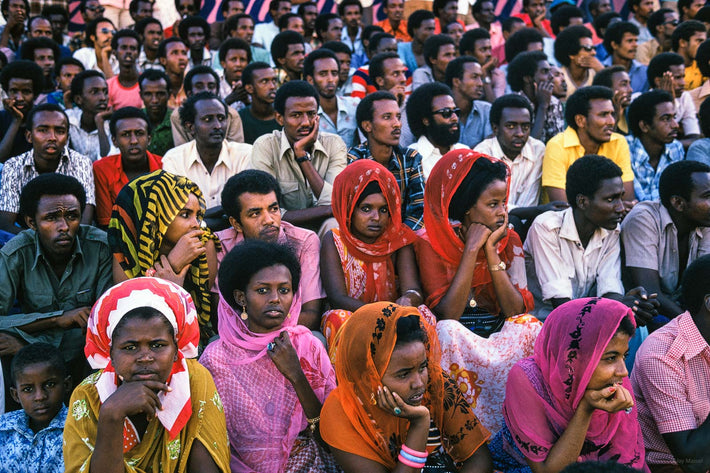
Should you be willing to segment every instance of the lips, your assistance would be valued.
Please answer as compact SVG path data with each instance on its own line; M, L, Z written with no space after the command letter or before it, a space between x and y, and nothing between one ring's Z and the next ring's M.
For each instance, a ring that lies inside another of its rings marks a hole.
M369 231L374 232L380 232L382 229L383 228L379 225L370 225L367 227Z
M281 318L285 315L284 314L283 310L279 309L272 309L265 311L264 314L265 315L272 318Z
M411 405L416 405L420 404L423 399L425 392L423 391L421 392L414 394L416 395L411 396L407 399L407 403Z

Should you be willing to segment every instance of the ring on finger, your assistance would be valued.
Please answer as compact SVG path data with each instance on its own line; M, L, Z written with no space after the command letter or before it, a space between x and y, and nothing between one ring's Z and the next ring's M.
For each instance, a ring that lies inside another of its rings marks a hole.
M269 351L273 351L275 347L275 343L274 342L270 342L269 344L268 342L267 349Z
M399 407L395 407L393 410L393 411L395 415L399 415L403 412L402 411Z

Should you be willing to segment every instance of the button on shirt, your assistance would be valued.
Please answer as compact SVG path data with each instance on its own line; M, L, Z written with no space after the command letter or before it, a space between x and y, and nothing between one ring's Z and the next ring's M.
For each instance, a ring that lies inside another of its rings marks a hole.
M625 293L621 281L621 272L619 228L610 231L600 227L596 229L588 243L586 249L582 244L574 220L572 207L561 211L549 211L540 215L533 221L524 244L527 274L529 288L535 299L534 315L545 318L553 308L549 301L554 298L575 298L601 296L607 293Z
M623 220L621 227L621 236L624 246L627 267L635 267L653 270L659 272L660 286L663 293L674 299L678 297L680 265L677 229L667 209L659 202L639 202ZM688 244L689 252L686 267L693 261L703 255L710 253L710 227L699 227L690 232Z
M540 198L542 170L542 160L546 146L540 141L530 137L522 149L520 154L514 160L510 160L503 151L497 138L493 137L485 140L478 145L474 150L502 160L508 165L511 173L511 179L508 209L511 210L517 207L530 207L538 205Z
M60 473L65 472L63 457L63 429L68 411L67 406L63 406L48 426L36 433L30 428L28 415L22 410L18 410L6 413L0 417L0 461L3 471L12 472L27 472Z
M643 435L646 452L646 460L649 465L676 464L676 460L663 438L662 434L694 430L704 423L710 412L710 348L698 329L689 313L685 312L651 334L638 349L630 379L632 384L638 411L638 419Z
M349 97L344 97L336 96L337 108L337 127L332 121L329 115L323 111L323 107L319 105L318 114L320 117L319 127L320 131L336 134L342 138L347 147L353 146L353 139L357 128L357 124L355 118L355 113L359 100Z
M221 192L227 180L232 176L248 168L253 146L248 144L224 141L218 159L210 173L200 158L195 139L168 151L163 158L163 170L178 175L186 177L198 185L204 196L207 209L221 205Z
M658 162L656 169L653 168L650 163L650 158L641 140L631 135L625 137L628 143L631 159L631 163L634 174L634 189L637 200L642 201L652 200L659 201L660 199L658 188L660 177L665 168L672 163L685 160L685 152L681 143L677 140L665 145L665 149Z
M351 38L348 33L348 27L343 27L341 35L341 41L349 47L352 52L351 67L355 68L359 67L365 63L360 63L361 59L366 57L365 51L361 40L362 28L358 28L358 31L354 42Z
M421 163L423 179L426 181L435 164L441 159L442 155L438 147L434 146L426 136L421 136L417 141L408 147L418 152L421 156ZM456 143L450 147L449 151L459 149L468 149L468 147L460 143Z
M324 181L320 196L316 197L301 170L299 164L295 162L294 152L285 134L281 131L276 131L260 137L255 141L251 164L252 168L267 172L275 177L280 184L283 200L283 210L299 210L316 206L331 206L332 184L336 176L344 169L346 164L347 150L343 140L337 135L329 133L320 132L311 154L311 164Z
M0 185L0 211L19 213L19 201L22 188L30 181L41 174L35 169L34 151L30 150L24 154L14 157L7 161L2 169ZM87 198L87 204L96 205L94 181L91 161L87 157L65 147L63 155L59 159L59 165L54 172L76 178L83 185Z

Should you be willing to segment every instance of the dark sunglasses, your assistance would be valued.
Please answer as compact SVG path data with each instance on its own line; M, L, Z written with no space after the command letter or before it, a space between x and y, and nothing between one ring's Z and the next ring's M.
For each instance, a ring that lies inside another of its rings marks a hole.
M672 20L666 21L662 24L664 25L669 24L673 26L678 26L679 24L680 23L678 19L674 19Z
M99 31L103 34L109 34L114 35L116 34L116 30L111 29L107 28L101 28Z
M579 47L587 52L591 52L595 50L595 47L593 46L581 46Z
M457 107L455 108L445 108L437 110L432 112L432 114L439 114L445 119L449 119L455 113L458 117L460 115L461 109Z
M106 9L102 6L99 6L95 7L86 7L86 10L93 12L103 13L105 10Z

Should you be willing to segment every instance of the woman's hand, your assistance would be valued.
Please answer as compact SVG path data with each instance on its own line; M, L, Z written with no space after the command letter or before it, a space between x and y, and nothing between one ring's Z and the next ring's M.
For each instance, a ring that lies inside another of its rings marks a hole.
M405 403L397 393L393 392L385 386L378 388L377 397L377 403L378 407L392 415L410 420L412 422L417 422L426 421L427 425L429 423L430 415L429 409L425 405L413 406ZM399 413L395 413L395 408L399 409Z
M506 211L504 223L494 231L490 233L489 237L486 241L486 250L487 252L491 251L495 252L497 244L507 235L508 227L508 215Z
M158 392L168 392L172 390L166 383L150 380L144 381L135 381L123 383L106 401L101 407L100 412L100 416L107 415L113 420L122 422L124 418L143 413L150 420L155 417L158 411L163 409L158 396Z
M632 396L630 392L620 384L604 388L600 390L586 390L579 407L583 407L587 409L590 415L594 410L599 409L611 413L617 412L631 408L634 404Z
M180 273L184 267L192 263L198 257L206 252L205 246L201 239L204 230L199 229L195 229L188 232L179 239L175 245L170 251L167 257L175 273Z
M475 222L471 223L466 231L465 247L465 252L472 250L476 252L473 256L475 257L480 248L484 246L491 234L491 230L486 226L480 223Z
M155 272L153 276L173 282L181 286L183 286L186 275L190 268L190 265L185 265L177 274L173 269L168 259L165 255L160 255L159 261L156 261L153 268Z
M271 347L267 352L277 368L292 384L304 375L298 356L290 340L289 334L283 330L273 341Z

